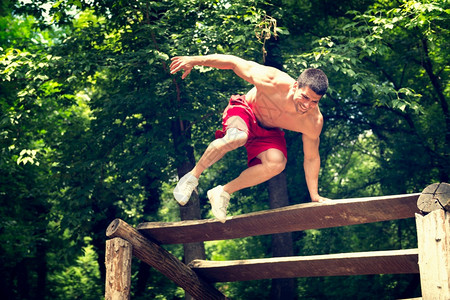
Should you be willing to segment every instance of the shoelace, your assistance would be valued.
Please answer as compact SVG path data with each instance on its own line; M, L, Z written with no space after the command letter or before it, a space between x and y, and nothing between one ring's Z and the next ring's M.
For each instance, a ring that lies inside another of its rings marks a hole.
M194 182L188 181L187 181L184 186L183 192L186 193L190 192L194 190L196 186Z
M226 211L228 204L229 206L229 201L231 200L227 197L223 195L221 195L221 198L225 198L224 199L222 202L222 207L220 208L224 208Z

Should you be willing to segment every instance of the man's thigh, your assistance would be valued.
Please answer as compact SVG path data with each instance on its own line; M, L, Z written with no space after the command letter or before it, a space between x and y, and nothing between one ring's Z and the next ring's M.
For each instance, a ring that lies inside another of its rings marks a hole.
M249 129L246 122L241 117L237 116L232 116L228 118L225 124L227 130L231 128L235 128L240 130L243 131L248 134L249 133Z

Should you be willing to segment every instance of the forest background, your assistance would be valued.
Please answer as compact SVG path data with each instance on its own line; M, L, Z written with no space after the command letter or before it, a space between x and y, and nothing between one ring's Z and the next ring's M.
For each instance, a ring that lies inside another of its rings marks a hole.
M432 182L449 182L450 117L449 108L449 0L279 0L275 1L247 0L182 0L160 1L134 0L103 0L7 1L0 3L0 274L0 292L2 299L102 299L104 291L105 229L115 217L134 225L146 221L173 221L190 218L212 218L204 191L238 175L246 165L245 150L239 149L205 172L192 205L185 210L179 208L171 194L177 178L188 170L213 138L230 95L246 92L250 87L231 71L197 68L184 80L167 72L171 57L178 55L230 54L282 69L295 78L307 67L320 67L329 77L330 89L319 105L326 122L321 137L320 195L334 199L420 192ZM209 259L220 260L270 257L279 253L305 255L411 248L417 246L414 219L291 233L276 241L268 236L204 243L191 250L177 244L166 248L181 259L201 255ZM304 278L278 282L270 280L217 284L218 288L232 299L277 299L277 287L287 291L283 299L397 299L421 296L419 275L373 275L345 277ZM302 164L301 133L286 132L289 160L286 170L271 182L236 193L232 198L228 214L235 215L262 210L281 205L309 202ZM132 299L182 299L184 292L156 271L136 261L133 265Z

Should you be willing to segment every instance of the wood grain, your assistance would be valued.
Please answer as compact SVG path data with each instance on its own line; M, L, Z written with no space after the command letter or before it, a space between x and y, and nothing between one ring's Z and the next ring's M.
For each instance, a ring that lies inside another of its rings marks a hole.
M417 204L418 208L424 213L428 213L435 210L442 209L447 210L445 211L450 211L450 184L446 183L435 183L426 187L422 192L422 193L418 199Z
M277 258L227 261L214 261L194 260L189 265L192 269L203 277L214 282L223 282L256 280L274 278L287 278L306 277L381 274L419 273L418 260L418 249L409 249L407 250L377 251L371 252L350 253L308 256L301 256Z
M308 203L289 206L281 208L228 217L226 224L212 219L174 222L148 222L139 224L137 228L141 233L160 244L181 244L205 241L232 239L244 237L299 231L310 229L317 229L376 222L414 217L419 211L417 207L417 200L420 194L415 194L335 200L325 203Z
M177 258L163 248L151 241L147 239L135 229L122 220L116 219L111 223L107 229L106 234L109 238L119 237L127 241L132 245L133 251L133 255L156 269L168 278L184 289L188 293L196 299L227 299L222 293L209 284L183 263Z
M421 279L422 295L423 299L450 299L450 213L440 209L433 211L429 214L425 216L417 215L416 220L418 240L420 274Z
M105 296L105 300L126 300L130 299L131 277L132 247L130 243L120 238L115 238L106 241L106 250L105 257L106 275Z

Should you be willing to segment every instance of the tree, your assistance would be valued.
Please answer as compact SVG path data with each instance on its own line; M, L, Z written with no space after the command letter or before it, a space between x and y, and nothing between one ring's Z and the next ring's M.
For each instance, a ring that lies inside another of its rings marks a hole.
M211 140L230 94L247 92L249 86L231 72L200 68L183 81L167 72L170 56L227 53L264 63L262 45L255 37L255 26L261 23L267 13L277 20L280 32L275 49L269 40L265 43L266 63L278 63L295 78L306 67L321 67L330 79L330 92L320 101L325 124L321 138L322 169L320 179L320 193L331 198L342 198L416 192L433 181L448 181L449 118L448 107L448 30L445 26L448 18L448 3L444 1L410 1L388 2L380 0L315 1L202 1L188 0L166 1L50 1L22 2L3 1L0 22L0 97L1 112L0 169L0 230L2 270L6 275L1 289L8 298L65 298L80 294L81 286L61 287L70 272L81 274L79 282L93 282L85 296L94 298L102 294L104 231L113 218L120 217L133 224L155 220L172 221L180 216L171 194L177 173L183 174ZM415 247L415 228L410 220L380 224L294 233L294 255ZM346 278L345 295L357 297L403 298L419 296L417 276L395 275ZM266 257L271 254L270 239L265 237L206 243L206 258L231 259ZM196 217L210 218L205 190L238 175L240 170L229 166L246 163L242 149L228 155L219 163L208 170L200 183ZM286 169L287 189L291 203L309 202L302 166L300 134L287 132L289 163ZM181 297L182 291L153 271L143 266L133 268L135 298L154 297ZM342 278L298 279L298 297L343 297ZM236 193L229 208L229 214L240 214L269 208L267 190L263 185ZM268 281L219 284L220 288L231 298L269 298ZM184 256L181 247L176 245L169 248L180 258ZM371 286L365 292L359 286Z
M444 4L440 2L425 4L418 2L405 2L396 7L377 3L362 14L354 11L355 19L342 27L346 34L325 36L317 40L318 47L306 55L313 65L326 66L341 75L344 80L335 82L334 89L330 95L336 108L341 107L341 111L329 117L347 120L353 125L372 132L380 139L380 147L386 147L386 142L397 148L388 153L382 150L380 162L391 161L382 168L392 170L394 165L402 164L409 159L412 151L421 151L425 160L418 160L422 169L428 171L427 179L436 170L439 174L439 180L447 180L448 164L444 160L447 155L441 146L446 144L448 98L441 91L448 77L441 62L448 55L444 50L441 57L429 53L428 47L436 48L445 43L441 39L449 33L441 26L445 17ZM439 119L444 126L430 128L423 123L430 113ZM346 98L342 97L343 93L349 94L350 89L354 96ZM436 104L440 107L441 112L434 115ZM417 175L408 171L403 178ZM424 89L429 84L434 89ZM442 74L438 81L436 74ZM436 71L431 72L430 64ZM392 176L396 172L386 172ZM419 99L431 99L426 101L419 101ZM423 57L419 61L414 57ZM377 173L378 178L382 178L381 174ZM395 176L399 179L403 176Z
M1 248L2 272L6 275L0 289L2 294L8 299L44 299L47 292L47 275L52 267L48 258L52 251L58 251L63 247L55 230L58 220L51 210L54 199L54 175L52 171L54 150L51 140L59 136L64 129L60 112L71 107L72 101L70 95L59 95L58 84L47 71L52 64L52 57L42 52L45 44L54 33L47 31L33 30L36 21L31 17L1 16L0 57L1 70L0 75L1 135L0 150L2 154L0 162L1 202ZM10 13L12 3L2 2L3 7Z
M448 34L441 23L445 17L444 3L438 2L425 3L415 2L403 2L398 5L390 3L378 2L363 12L353 11L354 20L343 18L335 20L335 27L319 38L312 38L312 45L318 45L303 55L304 61L297 56L292 60L293 66L306 65L323 67L329 75L332 89L322 103L321 108L325 115L325 125L321 141L322 163L321 187L326 194L333 198L390 194L420 191L429 183L436 180L446 180L448 171L447 163L434 161L437 145L442 145L446 139L446 126L428 126L428 120L431 115L445 125L446 105L439 102L420 101L431 89L423 88L433 81L421 63L412 64L411 57L427 57L425 49L423 39L437 50L443 43L440 39ZM390 232L394 238L389 242L393 247L402 247L414 240L414 224L408 220L396 222L379 228L393 227L399 230ZM415 295L419 281L415 278L394 280L396 288L391 290L398 295ZM436 66L442 81L436 86L445 85L449 78L440 62L448 55L444 49L441 56L432 56L432 65ZM328 240L335 236L344 237L342 231L336 230L314 232L314 236L305 238L310 243L312 238L323 237L320 242L330 244ZM343 248L340 242L336 248L326 249L324 253ZM355 229L355 241L362 238ZM443 110L436 114L437 102ZM372 225L370 232L377 232L376 225ZM321 279L321 285L329 286L333 278L325 284ZM427 99L441 99L438 95ZM437 151L442 154L441 158L445 157L444 151ZM307 285L312 284L313 279L308 280ZM414 284L403 284L407 280Z

